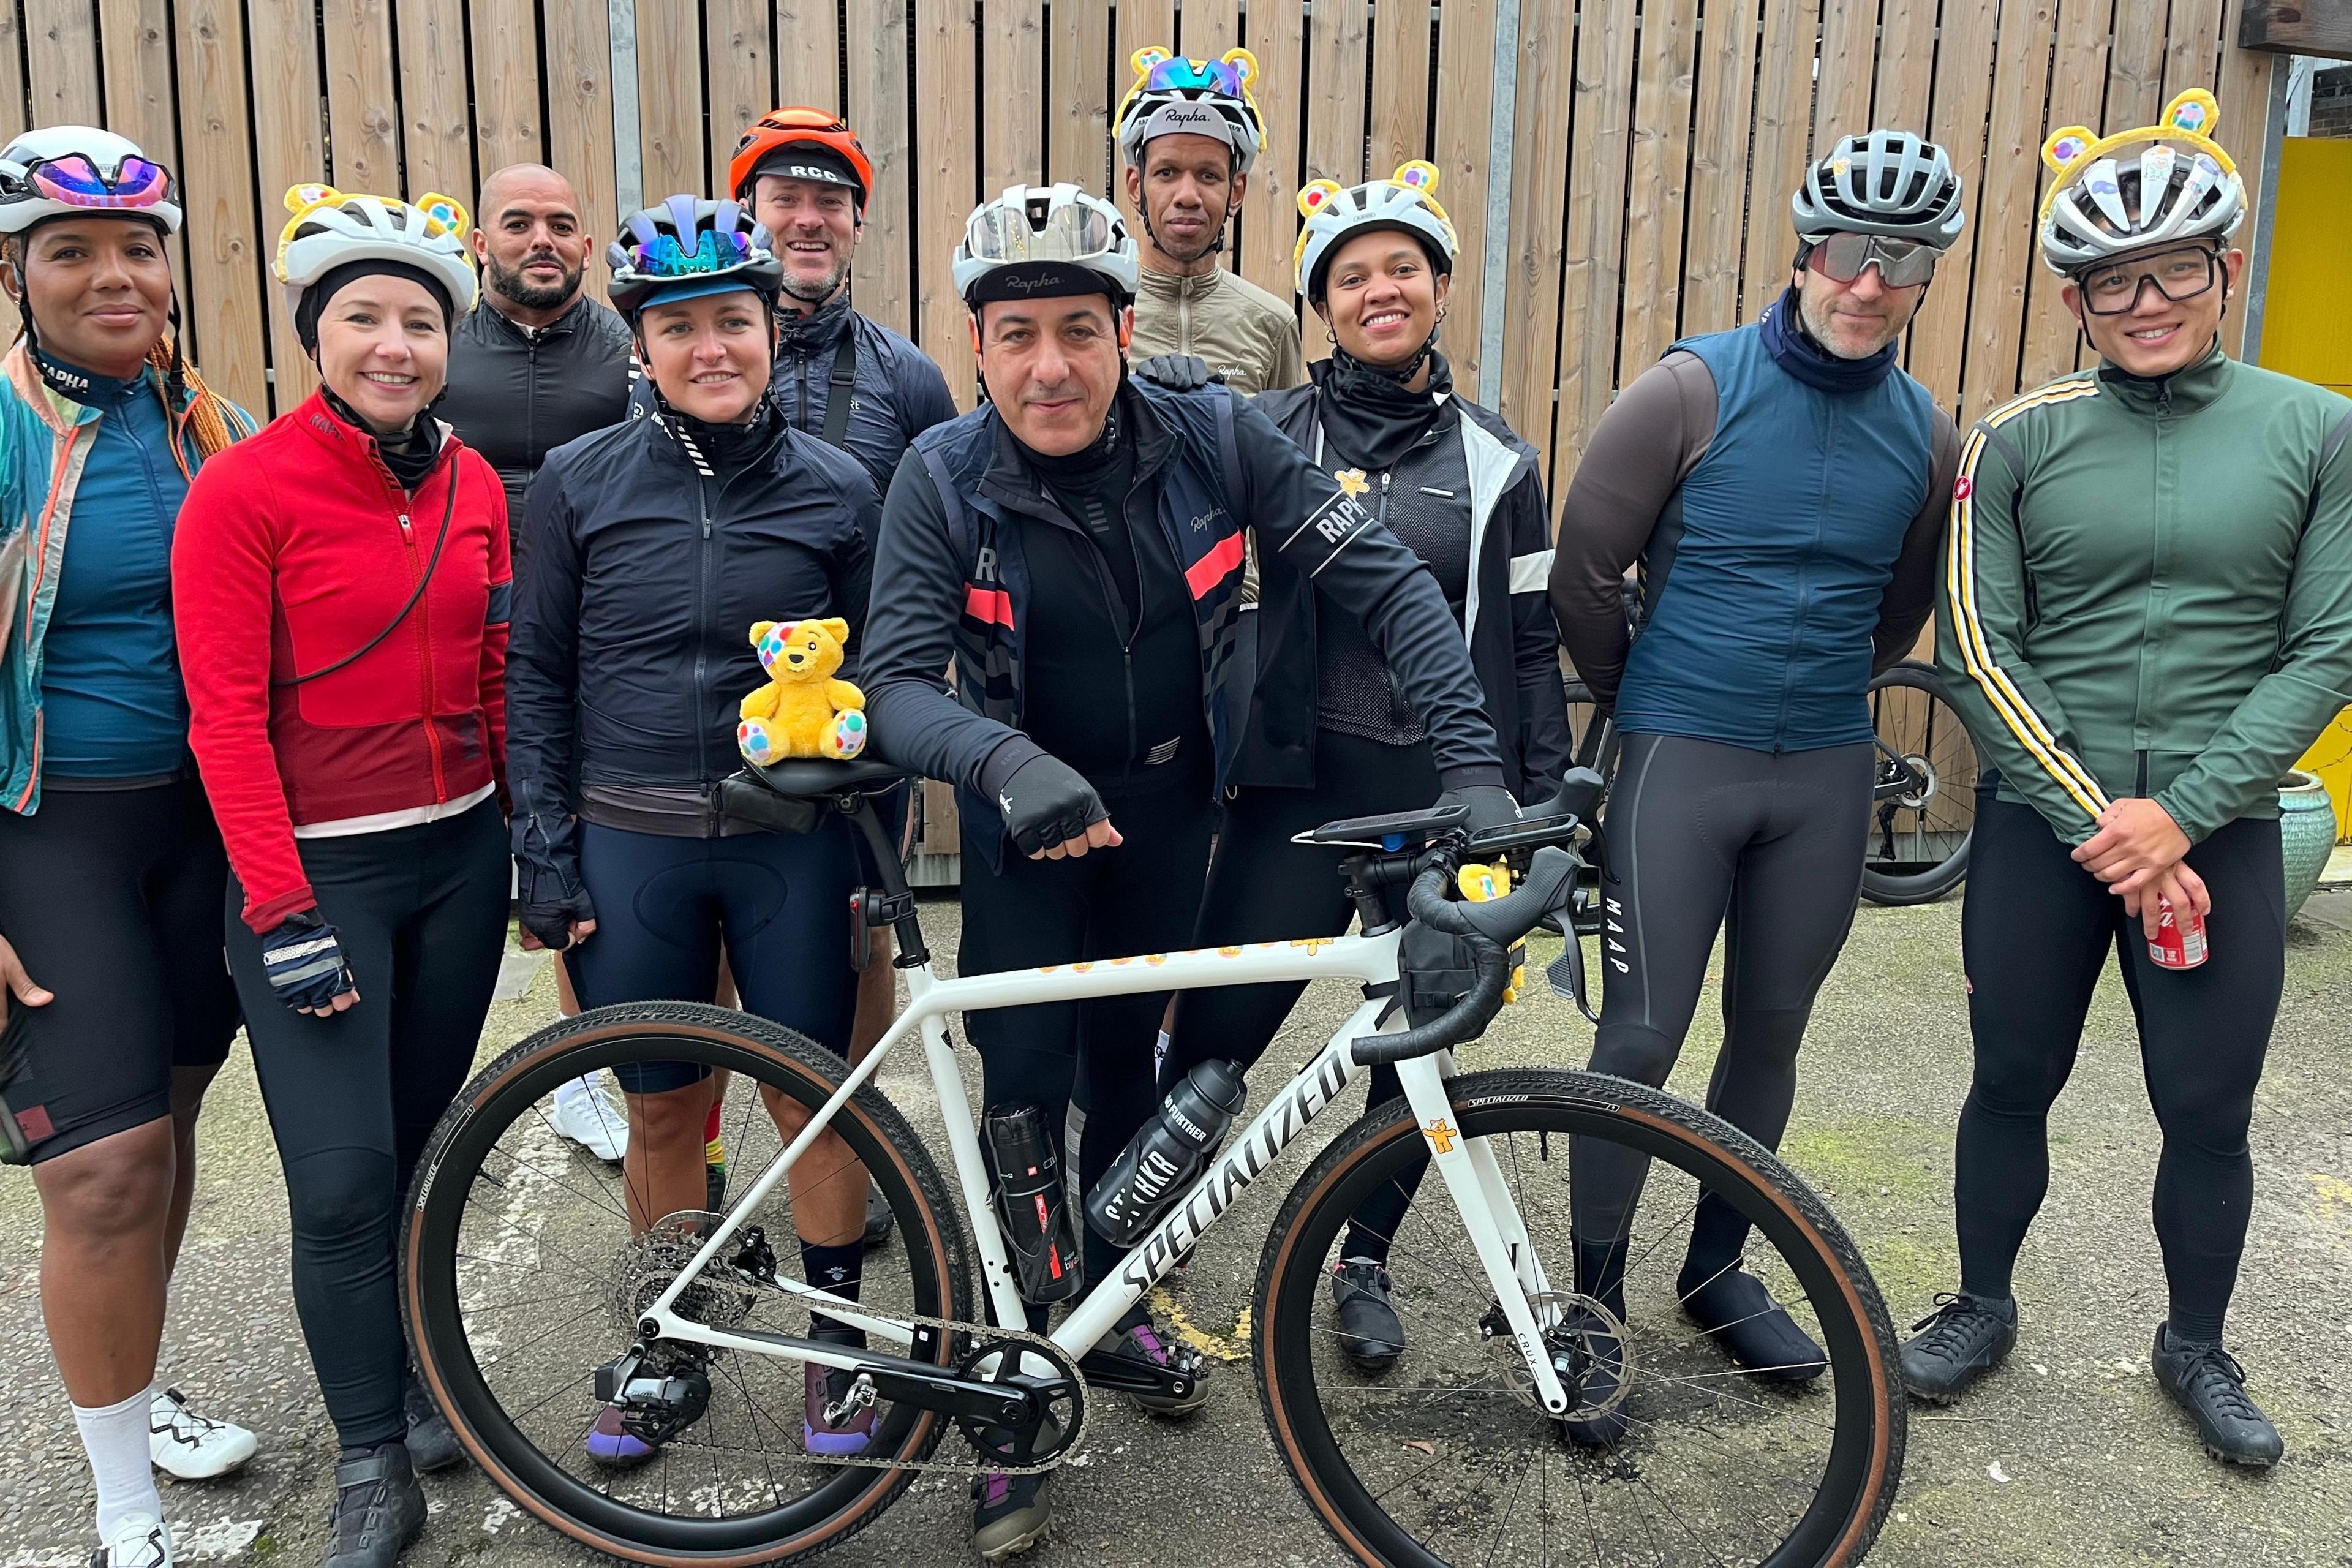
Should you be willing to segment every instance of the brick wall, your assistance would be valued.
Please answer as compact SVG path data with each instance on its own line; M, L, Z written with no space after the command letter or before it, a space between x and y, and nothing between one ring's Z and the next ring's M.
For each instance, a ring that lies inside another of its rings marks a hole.
M2319 72L2315 82L2309 134L2315 137L2352 138L2352 64L2327 68Z

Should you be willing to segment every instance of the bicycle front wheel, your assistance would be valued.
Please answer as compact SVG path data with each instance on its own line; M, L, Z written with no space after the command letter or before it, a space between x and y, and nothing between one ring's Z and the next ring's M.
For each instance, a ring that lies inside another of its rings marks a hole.
M1535 1400L1525 1370L1442 1182L1433 1177L1396 1226L1388 1261L1408 1350L1385 1373L1367 1374L1349 1363L1323 1283L1340 1258L1342 1227L1426 1164L1426 1143L1404 1100L1391 1101L1339 1137L1298 1181L1262 1258L1254 1352L1270 1429L1294 1479L1331 1534L1360 1563L1391 1568L1481 1563L1823 1568L1858 1562L1874 1540L1899 1479L1906 1435L1893 1330L1864 1261L1819 1198L1755 1141L1696 1108L1626 1080L1580 1072L1519 1069L1463 1077L1448 1084L1459 1133L1492 1151L1550 1289L1531 1304L1570 1328L1601 1322L1622 1342L1621 1379L1580 1383L1568 1420L1551 1419ZM1744 1261L1822 1351L1827 1367L1804 1382L1784 1381L1788 1368L1741 1369L1684 1310L1684 1250L1701 1197L1712 1193L1754 1225ZM1622 1226L1622 1311L1596 1319L1601 1297L1580 1296L1570 1237L1572 1142L1580 1168L1601 1148L1649 1166ZM1590 1340L1554 1347L1565 1362L1585 1368Z
M694 1078L677 1066L730 1071L719 1117L738 1208L785 1141L840 1086L847 1064L803 1037L748 1015L687 1004L652 1003L591 1011L530 1036L478 1074L448 1110L418 1165L403 1248L404 1305L420 1372L469 1452L507 1495L542 1521L591 1547L641 1564L769 1563L833 1546L872 1521L913 1479L912 1470L831 1463L807 1424L818 1402L801 1360L683 1343L650 1345L644 1368L679 1394L668 1410L677 1428L639 1454L604 1428L618 1419L597 1391L597 1371L640 1344L637 1320L694 1257L715 1215L685 1210L646 1226L641 1162L609 1169L558 1135L551 1110L558 1087L604 1069L667 1069L664 1082ZM944 1185L913 1130L870 1085L846 1102L831 1124L861 1164L800 1165L761 1201L711 1267L688 1284L674 1310L708 1326L798 1338L811 1334L812 1314L791 1291L803 1272L794 1199L805 1209L824 1186L856 1190L828 1207L862 1210L869 1173L895 1217L892 1245L864 1256L857 1300L877 1320L969 1318L968 1247ZM862 1458L905 1461L927 1458L945 1430L941 1416L881 1403ZM911 1324L911 1343L868 1340L874 1351L948 1364L956 1349L950 1334ZM685 1158L701 1167L701 1112L684 1134ZM752 1225L762 1234L764 1258L743 1251Z
M1906 660L1873 679L1868 696L1874 729L1874 800L1861 888L1863 897L1878 905L1905 906L1932 901L1956 888L1966 876L1979 768L1976 747L1933 666Z

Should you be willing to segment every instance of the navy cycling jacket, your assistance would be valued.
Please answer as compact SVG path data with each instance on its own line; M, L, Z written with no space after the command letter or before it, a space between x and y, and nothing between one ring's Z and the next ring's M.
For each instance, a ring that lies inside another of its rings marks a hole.
M767 679L748 636L752 623L839 616L852 626L843 679L853 679L869 591L869 541L878 522L876 492L861 464L814 437L781 426L770 451L725 483L700 469L661 417L648 416L584 437L551 452L530 491L526 521L532 569L520 585L508 669L509 761L517 817L571 815L582 784L707 789L741 766L734 745L740 700Z
M1313 682L1274 701L1250 696L1250 669L1235 658L1245 530L1256 531L1262 598L1293 599L1319 590L1357 612L1430 731L1432 754L1446 787L1503 783L1499 756L1472 663L1442 593L1422 562L1261 413L1216 384L1186 394L1130 379L1120 392L1121 415L1137 428L1139 484L1156 487L1155 520L1191 591L1199 634L1203 706L1214 752L1216 784L1312 784ZM1021 732L1023 638L1032 616L1055 611L1033 597L1022 538L1033 527L1075 529L1021 457L992 405L919 437L890 488L875 567L876 594L863 667L876 753L916 773L956 784L966 827L998 862L1003 830L992 786L1041 750ZM1104 710L1115 712L1124 672L1105 669Z

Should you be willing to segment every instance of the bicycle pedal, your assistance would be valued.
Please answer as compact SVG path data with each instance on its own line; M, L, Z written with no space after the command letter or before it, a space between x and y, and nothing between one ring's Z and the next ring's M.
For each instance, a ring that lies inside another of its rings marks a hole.
M1164 1367L1108 1351L1090 1351L1079 1359L1078 1367L1089 1384L1118 1392L1157 1395L1176 1399L1188 1398L1199 1385L1204 1363L1199 1352L1188 1345L1178 1344L1170 1349L1170 1365Z

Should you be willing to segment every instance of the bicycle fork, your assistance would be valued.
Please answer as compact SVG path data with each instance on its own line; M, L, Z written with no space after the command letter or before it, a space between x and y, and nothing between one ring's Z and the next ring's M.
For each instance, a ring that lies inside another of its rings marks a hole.
M1559 1322L1548 1277L1487 1141L1464 1135L1444 1082L1454 1070L1451 1051L1398 1063L1400 1082L1433 1165L1446 1184L1480 1263L1532 1377L1536 1393L1548 1415L1566 1418L1574 1404L1560 1379L1544 1335Z

